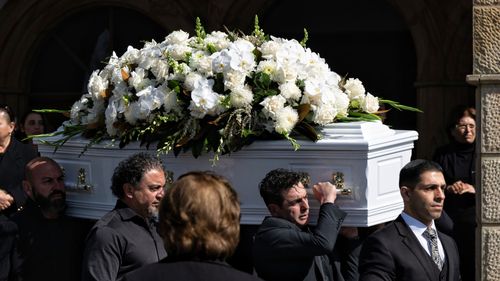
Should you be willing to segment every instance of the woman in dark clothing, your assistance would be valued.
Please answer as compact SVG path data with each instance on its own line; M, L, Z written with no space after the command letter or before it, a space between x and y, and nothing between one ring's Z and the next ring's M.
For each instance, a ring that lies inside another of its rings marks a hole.
M453 221L453 231L452 235L456 240L459 250L461 261L461 272L463 281L474 280L475 268L474 259L470 259L475 255L475 229L476 225L475 202L475 195L476 191L475 186L475 145L476 133L475 108L460 106L452 111L452 115L450 119L449 130L451 137L451 142L447 145L438 149L435 154L434 160L442 166L445 178L447 184L444 208L446 212Z
M24 178L24 169L27 162L36 157L36 153L30 145L25 145L16 140L12 135L15 127L15 116L9 107L5 105L0 105L0 280L15 280L18 269L13 255L15 248L14 242L17 231L16 225L8 219L9 215L16 211L17 208L23 204L26 197L21 187L21 183Z
M200 280L207 281L224 280L257 281L262 280L257 277L233 268L224 261L234 253L239 241L240 224L240 208L237 194L226 179L211 172L190 172L183 175L166 191L161 203L159 212L160 234L163 238L168 257L157 263L148 265L124 275L124 281L160 280L164 281L173 280L179 281L186 280L193 281Z

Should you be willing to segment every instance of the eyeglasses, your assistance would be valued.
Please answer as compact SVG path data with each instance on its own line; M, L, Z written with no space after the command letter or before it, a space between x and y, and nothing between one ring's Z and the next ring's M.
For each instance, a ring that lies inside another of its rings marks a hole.
M460 130L466 130L468 128L470 130L474 130L476 126L474 125L476 124L456 124L455 127Z

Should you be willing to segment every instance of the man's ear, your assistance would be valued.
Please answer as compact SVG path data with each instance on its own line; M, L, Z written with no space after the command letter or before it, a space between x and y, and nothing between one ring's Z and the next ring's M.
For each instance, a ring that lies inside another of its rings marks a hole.
M272 216L278 216L281 209L279 205L272 203L271 203L267 206Z
M133 194L135 188L130 183L126 183L123 185L123 189L125 197L129 198L133 198L134 197Z
M400 188L400 193L403 199L403 201L410 201L411 194L411 190L407 186L403 186L401 187Z
M22 186L23 190L28 196L29 197L32 199L34 199L33 196L32 187L30 183L26 180L23 180L22 182Z

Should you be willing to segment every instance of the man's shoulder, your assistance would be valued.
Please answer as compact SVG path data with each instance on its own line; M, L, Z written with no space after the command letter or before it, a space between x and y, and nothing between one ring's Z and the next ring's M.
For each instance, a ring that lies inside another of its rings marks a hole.
M402 228L406 227L404 223L404 222L396 220L387 223L382 227L367 237L368 240L372 239L376 240L394 242L394 237L398 236L402 233Z
M285 219L277 217L271 216L267 216L263 221L260 227L259 226L259 230L264 230L276 228L297 228L298 231L300 229L293 223Z

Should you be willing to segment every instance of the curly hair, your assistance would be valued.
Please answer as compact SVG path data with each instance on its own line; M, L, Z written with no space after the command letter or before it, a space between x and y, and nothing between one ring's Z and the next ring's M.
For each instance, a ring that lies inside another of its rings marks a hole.
M113 194L119 198L123 198L124 194L123 187L124 184L128 183L135 187L139 184L144 174L151 170L156 170L165 171L162 163L159 158L147 153L142 152L133 155L124 160L121 161L115 169L113 174L112 179L111 189Z
M240 207L237 194L226 179L214 173L195 171L182 175L167 191L161 203L159 213L159 232L162 237L169 256L192 260L224 260L233 254L239 242L240 221Z
M266 205L273 204L281 205L284 199L282 193L300 182L306 186L309 182L309 175L304 172L297 172L289 170L283 169L276 169L267 173L264 179L260 182L259 186L260 194L264 201Z

